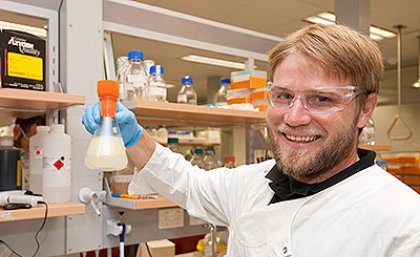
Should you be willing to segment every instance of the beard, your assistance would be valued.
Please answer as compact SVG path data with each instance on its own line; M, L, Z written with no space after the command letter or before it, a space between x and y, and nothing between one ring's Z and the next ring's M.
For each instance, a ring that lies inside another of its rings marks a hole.
M294 129L287 125L283 125L279 127L266 126L268 127L270 143L276 163L278 169L282 171L286 175L294 178L301 177L315 177L332 169L342 161L349 156L353 149L353 146L356 141L356 137L355 133L356 127L356 121L354 120L343 133L338 133L332 138L330 142L315 150L313 149L298 149L286 147L290 149L282 149L282 146L275 141L280 127L282 131L291 131ZM313 155L313 157L303 162L309 155Z

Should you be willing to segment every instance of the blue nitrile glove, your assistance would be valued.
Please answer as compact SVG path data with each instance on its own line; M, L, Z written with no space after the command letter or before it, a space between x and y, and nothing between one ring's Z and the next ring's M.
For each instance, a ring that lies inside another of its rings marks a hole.
M143 133L143 129L137 122L136 116L133 112L129 110L123 105L119 102L117 104L117 112L115 116L115 120L119 126L120 128L123 139L126 148L133 145L141 138Z
M132 146L141 138L143 131L142 127L138 124L134 113L127 109L125 106L118 102L117 105L117 112L115 116L115 121L119 126L124 143L126 147ZM97 103L92 106L88 107L85 111L82 120L85 127L89 133L93 134L98 127L100 123L101 119L100 110L100 103Z

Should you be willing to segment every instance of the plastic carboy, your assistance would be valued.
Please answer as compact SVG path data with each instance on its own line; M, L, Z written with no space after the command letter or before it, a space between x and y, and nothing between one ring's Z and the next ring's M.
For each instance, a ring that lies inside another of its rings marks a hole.
M368 121L368 122L364 128L363 129L359 136L359 143L362 144L371 145L375 145L375 128L374 123L372 118L371 117Z
M148 100L165 102L167 98L167 90L166 83L164 79L164 67L159 65L155 65L150 67L150 72L148 84Z
M118 84L116 81L108 80L98 81L98 95L100 99L100 111L102 118L101 123L95 132L88 148L85 158L85 164L89 169L107 171L111 171L120 170L126 167L128 162L123 141L120 132L119 128L114 118L116 112L118 96Z
M200 168L205 169L205 166L202 155L203 155L203 149L201 148L196 148L195 150L194 148L194 153L190 161L192 165L196 165L197 166Z
M181 80L182 87L180 91L178 92L177 97L177 102L179 103L183 103L188 104L197 105L197 94L193 86L193 82L192 77L188 76L184 76Z
M179 153L182 154L180 149L179 148L179 139L177 138L170 138L172 137L168 138L168 146L167 146L171 151L175 153Z
M226 96L227 92L230 88L230 79L228 78L221 78L220 81L220 87L215 97L215 105L218 106L226 106L227 104L227 100Z
M42 146L44 151L43 160L42 188L42 192L44 200L49 203L61 203L70 201L71 197L71 137L65 133L64 125L60 124L55 124L50 126L50 133L44 137L43 144Z
M218 168L218 164L216 159L215 156L215 149L211 147L205 149L205 154L203 159L204 165L206 170L211 170L217 168Z
M143 61L143 52L137 50L133 50L128 53L128 57L129 65L125 73L124 86L124 100L134 100L135 98L146 99L147 74L145 65Z
M38 132L34 136L30 137L29 142L29 188L32 192L42 194L42 182L43 160L43 154L44 152L43 147L43 143L44 139L48 134L51 129L47 126L37 126L36 131Z

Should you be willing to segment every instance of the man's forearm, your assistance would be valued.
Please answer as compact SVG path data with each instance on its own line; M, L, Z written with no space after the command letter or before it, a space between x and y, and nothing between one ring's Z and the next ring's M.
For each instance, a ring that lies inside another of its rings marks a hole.
M132 146L128 147L126 150L129 157L137 168L141 169L144 167L151 157L156 147L156 143L152 137L148 134L146 130L143 130L143 134L141 138Z

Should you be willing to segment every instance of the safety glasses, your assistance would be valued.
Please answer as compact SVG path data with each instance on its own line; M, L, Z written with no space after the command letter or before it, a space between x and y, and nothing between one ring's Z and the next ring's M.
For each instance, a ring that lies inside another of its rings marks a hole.
M351 85L345 86L341 86L315 87L311 89L301 90L294 90L289 87L282 85L278 85L268 81L267 86L267 93L269 102L271 106L277 109L286 111L293 106L297 99L299 99L306 110L315 113L327 113L341 111L358 95L366 92L357 87Z

